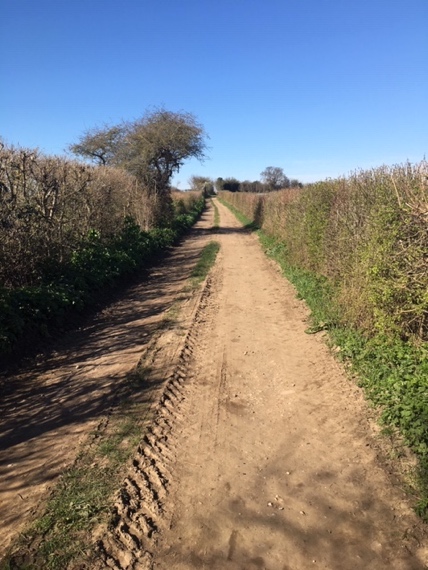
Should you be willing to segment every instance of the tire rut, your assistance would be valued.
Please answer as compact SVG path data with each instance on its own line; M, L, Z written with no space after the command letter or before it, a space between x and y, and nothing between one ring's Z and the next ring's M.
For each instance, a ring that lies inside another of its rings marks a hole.
M185 396L184 386L191 374L191 363L198 338L198 329L210 296L212 278L208 276L188 332L185 338L172 373L166 381L165 385L154 411L154 418L134 456L131 467L117 495L107 530L96 542L97 563L91 567L100 570L105 567L115 570L151 570L153 566L153 551L158 535L166 526L171 515L168 511L167 498L175 456L173 441L173 432L182 415L181 409Z

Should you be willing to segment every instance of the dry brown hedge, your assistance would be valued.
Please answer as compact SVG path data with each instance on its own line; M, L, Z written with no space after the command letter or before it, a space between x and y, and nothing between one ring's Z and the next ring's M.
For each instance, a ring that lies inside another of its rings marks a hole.
M117 232L126 217L132 217L144 230L149 228L153 207L152 200L145 193L134 177L121 170L109 167L95 167L58 157L45 156L36 150L8 147L1 143L0 148L0 286L19 287L37 282L40 266L48 259L52 262L63 262L91 231L100 232L106 239Z

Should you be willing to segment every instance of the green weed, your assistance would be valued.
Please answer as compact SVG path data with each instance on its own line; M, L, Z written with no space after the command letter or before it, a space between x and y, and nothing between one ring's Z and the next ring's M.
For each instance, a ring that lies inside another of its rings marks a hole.
M195 222L204 208L205 201L201 199L193 203L191 210L175 217L170 227L153 229L149 232L143 231L132 218L126 218L117 234L107 240L97 231L90 231L86 238L72 253L69 259L61 263L46 263L40 276L39 284L10 290L0 287L0 356L10 354L19 342L23 342L27 336L33 339L46 338L53 327L62 325L73 311L79 311L93 302L99 292L117 285L123 277L132 274L153 264L165 249L175 244Z
M220 243L213 241L207 244L202 251L199 259L191 274L191 278L194 285L201 283L206 277L209 271L214 264L216 259L217 254L220 248Z
M211 200L214 210L214 219L213 230L217 230L219 229L220 219L219 211L217 205Z

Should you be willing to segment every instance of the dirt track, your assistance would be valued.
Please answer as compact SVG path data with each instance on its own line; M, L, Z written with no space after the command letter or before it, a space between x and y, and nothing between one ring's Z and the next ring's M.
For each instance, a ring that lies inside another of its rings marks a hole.
M312 567L333 570L414 570L428 568L428 551L420 521L413 514L402 492L394 486L377 459L375 434L359 389L352 385L328 351L321 336L305 334L308 313L294 291L262 253L256 237L243 230L228 210L218 203L221 214L221 229L215 237L221 244L221 252L198 305L181 311L187 331L184 341L177 336L159 337L160 346L169 347L159 365L168 361L171 366L152 428L139 448L117 501L114 528L100 538L99 560L91 568L178 570L192 569L273 570L305 570ZM150 329L149 305L143 307L137 324L125 326L137 332L118 361L134 364L144 346L140 333ZM158 315L167 308L184 284L185 272L173 292L168 285L168 265L161 273L166 290L151 298L152 307L158 302ZM195 254L210 237L202 232L189 241ZM108 316L111 335L101 334L103 342L118 331L114 309ZM95 382L109 393L106 371ZM82 422L75 421L68 437L76 439ZM87 344L88 367L95 363ZM211 217L206 217L199 227L209 227ZM90 421L97 422L98 410L94 411ZM182 259L189 257L189 250L181 252ZM161 301L161 295L169 295L169 301ZM136 312L131 302L130 313ZM114 372L121 375L126 368Z

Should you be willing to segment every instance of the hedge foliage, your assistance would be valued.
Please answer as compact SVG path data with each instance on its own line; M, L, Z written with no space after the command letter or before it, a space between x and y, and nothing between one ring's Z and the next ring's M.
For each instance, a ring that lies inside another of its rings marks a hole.
M56 157L46 157L35 151L7 148L3 144L0 148L0 356L10 354L17 346L47 334L53 326L63 324L71 310L81 310L95 299L99 291L112 286L121 278L148 266L161 251L175 243L194 222L204 207L202 194L190 193L174 196L175 216L167 227L148 229L145 221L153 204L133 178L123 171L106 167L93 167Z
M293 189L264 195L236 193L221 193L225 200L233 205L268 234L284 244L288 261L292 265L326 277L335 289L334 301L340 308L341 324L357 328L369 336L379 333L417 342L428 340L428 163L424 161L416 165L408 164L357 172L348 177L311 184L301 189Z

